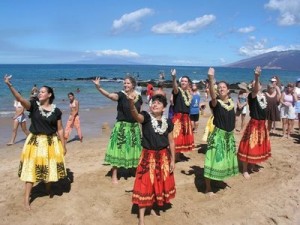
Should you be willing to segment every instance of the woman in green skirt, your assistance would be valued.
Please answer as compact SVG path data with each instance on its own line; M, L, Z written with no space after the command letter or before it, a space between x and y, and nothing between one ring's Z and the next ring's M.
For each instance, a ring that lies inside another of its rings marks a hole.
M135 96L135 106L139 113L143 102L141 95L135 91L136 82L134 78L129 76L124 78L124 90L117 92L110 93L101 87L100 82L100 77L96 78L93 82L96 88L101 94L110 99L118 102L117 109L117 121L114 126L113 130L111 134L104 161L112 166L112 183L116 184L118 183L117 174L117 168L123 167L126 168L136 168L138 164L141 152L141 133L139 125L134 119L131 114L130 109L129 100L127 99L127 95Z
M213 68L209 68L208 72L208 76L210 89L211 100L209 104L214 116L213 123L215 127L212 132L208 138L208 146L205 158L204 173L206 188L205 192L209 195L213 195L211 187L211 180L223 181L224 179L239 174L235 140L233 131L235 127L235 120L234 103L229 96L229 91L228 84L222 81L218 83L217 93L218 91L218 97L213 87L214 77L215 72Z

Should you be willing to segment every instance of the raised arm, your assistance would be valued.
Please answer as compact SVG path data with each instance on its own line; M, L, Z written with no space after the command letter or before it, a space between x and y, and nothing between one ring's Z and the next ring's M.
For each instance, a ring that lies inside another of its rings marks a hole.
M12 75L7 75L7 73L4 77L4 81L7 85L13 95L17 101L19 101L24 108L28 110L30 109L31 105L29 101L21 96L21 95L13 86L10 80L12 77Z
M138 112L134 104L134 99L138 97L139 96L136 96L126 95L128 100L129 100L131 114L135 120L139 123L143 123L144 119L144 116L142 114L138 113Z
M103 95L108 98L114 101L118 101L118 97L119 98L117 94L115 93L110 93L102 88L100 84L100 77L96 77L95 80L92 80L95 85L96 89Z
M214 75L215 77L215 72L214 68L210 67L208 71L209 88L209 91L210 93L212 106L215 107L217 104L217 96L215 92L214 85L214 80L215 82Z
M173 90L174 94L177 94L178 92L178 85L176 79L176 69L172 69L171 71L172 81Z
M257 66L254 71L255 79L255 81L253 89L251 95L252 93L252 98L255 98L257 94L259 91L259 78L261 74L261 67L259 66Z

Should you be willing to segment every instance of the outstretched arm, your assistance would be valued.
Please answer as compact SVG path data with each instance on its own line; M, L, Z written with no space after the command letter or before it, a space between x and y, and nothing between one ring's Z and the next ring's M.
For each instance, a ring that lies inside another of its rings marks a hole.
M95 85L96 89L103 95L108 98L114 101L118 101L118 97L119 98L117 94L115 93L110 93L101 87L100 82L100 77L96 77L95 80L92 80Z
M4 82L6 83L10 90L13 95L17 101L19 101L24 108L28 110L30 109L31 105L29 101L21 96L21 94L15 89L10 81L10 80L12 77L12 75L7 75L7 73L4 77Z
M172 81L173 90L174 94L177 94L178 92L178 85L176 79L176 69L172 69L171 71Z
M215 107L217 104L217 96L215 92L214 85L214 80L215 80L214 78L215 72L214 68L210 67L208 71L209 88L209 90L211 97L211 102L213 107Z

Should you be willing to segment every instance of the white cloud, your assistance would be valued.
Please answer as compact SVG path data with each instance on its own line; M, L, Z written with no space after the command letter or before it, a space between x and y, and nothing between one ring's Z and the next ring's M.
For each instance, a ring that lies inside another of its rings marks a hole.
M115 33L122 31L127 28L139 29L141 23L140 20L144 17L151 15L154 13L152 9L148 8L143 8L141 9L140 9L130 13L122 15L120 19L114 20L113 23L112 28Z
M212 23L216 18L214 15L203 15L205 16L199 17L191 21L188 21L184 23L180 24L176 21L171 21L164 23L158 24L153 26L151 30L155 33L162 34L168 34L173 33L177 34L188 33L194 33L200 29Z
M238 32L243 33L249 33L254 31L255 29L255 27L253 26L250 26L246 27L240 28L239 27Z
M98 56L113 56L131 58L135 58L139 57L139 54L135 52L130 51L126 49L118 50L114 50L109 49L105 50L102 50L86 51L86 53L91 54Z
M254 40L253 37L250 37L249 42L244 46L240 47L239 52L239 54L244 56L251 57L269 52L273 51L277 51L296 50L300 50L300 45L295 45L285 46L281 45L270 47L267 46L268 41L266 40L268 39L263 39L259 41L256 41L254 37Z
M279 18L278 19L278 24L284 26L289 26L293 25L300 24L300 0L269 0L269 1L266 5L265 3L265 8L272 10L278 10L280 14Z

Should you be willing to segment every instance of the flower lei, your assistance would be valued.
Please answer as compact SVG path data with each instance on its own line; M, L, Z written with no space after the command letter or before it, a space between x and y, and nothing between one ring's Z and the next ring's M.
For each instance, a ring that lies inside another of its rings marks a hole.
M220 99L216 100L221 104L222 107L228 111L232 110L234 107L234 103L232 99L231 98L229 99L228 100L229 105L228 105L225 103Z
M153 129L154 129L155 133L159 133L161 135L165 133L168 127L168 125L166 117L163 115L161 119L162 123L161 127L159 127L157 119L150 113L149 114L151 118L151 121Z
M179 87L178 88L180 91L183 97L184 102L186 106L190 106L192 99L191 93L188 91L181 90L183 89Z
M263 94L257 94L257 99L259 104L262 109L265 109L267 107L267 103L266 96Z
M46 113L40 104L41 103L37 101L36 104L37 102L38 108L39 110L41 115L47 118L52 115L52 114L55 110L56 106L55 104L51 104L51 111L47 112Z
M134 91L136 95L135 100L134 98L134 103L135 103L139 100L139 96L140 94L136 91ZM128 95L124 90L120 91L125 94L127 96Z

